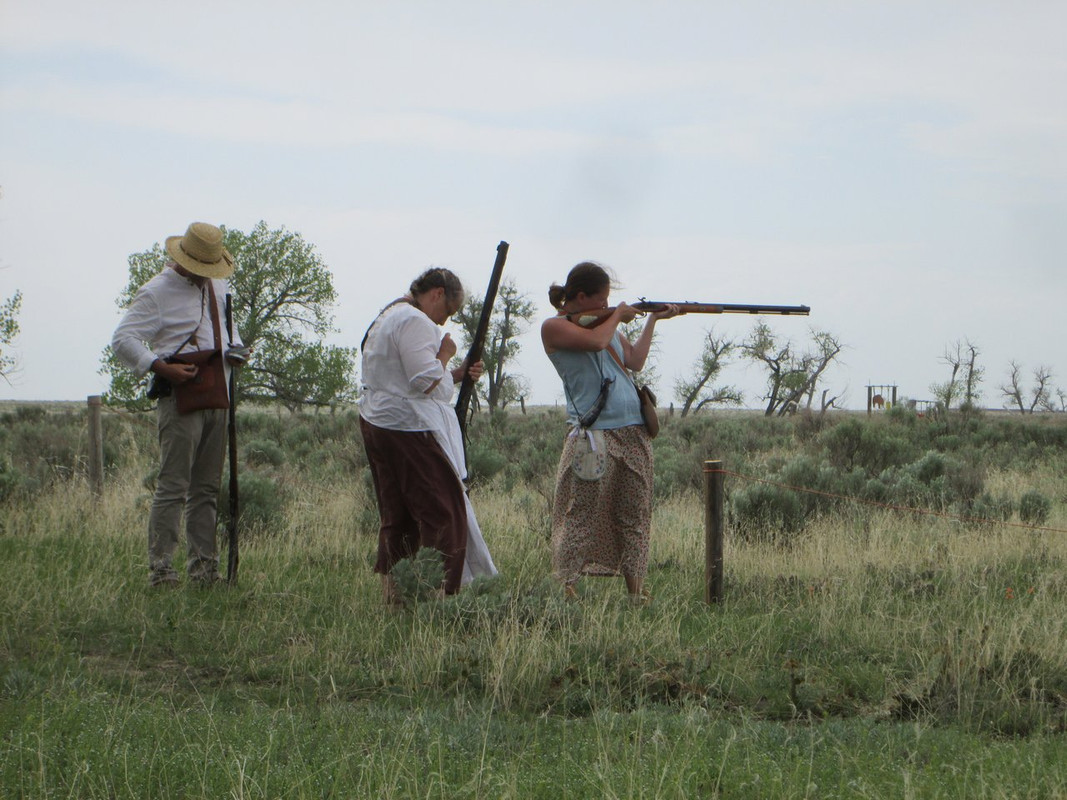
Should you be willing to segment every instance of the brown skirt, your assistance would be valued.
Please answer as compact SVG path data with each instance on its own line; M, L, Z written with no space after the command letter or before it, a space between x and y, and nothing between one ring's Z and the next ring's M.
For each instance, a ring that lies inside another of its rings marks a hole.
M449 594L457 592L461 585L467 538L467 512L461 485L446 455L430 431L395 431L374 426L360 417L360 426L377 496L381 523L375 573L388 574L401 559L414 556L420 547L432 547L443 553L445 573L444 590Z
M566 438L558 470L552 517L552 565L557 578L570 583L582 575L621 575L643 579L647 569L652 500L653 461L651 442L643 425L603 431L608 456L606 468L600 479L587 481L576 476L571 466L576 438Z

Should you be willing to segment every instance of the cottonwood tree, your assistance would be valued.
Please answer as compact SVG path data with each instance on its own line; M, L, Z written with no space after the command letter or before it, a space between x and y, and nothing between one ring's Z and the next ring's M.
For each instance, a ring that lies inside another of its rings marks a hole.
M1022 368L1018 361L1012 360L1009 364L1009 373L1007 382L998 387L1010 407L1016 407L1020 412L1033 414L1035 409L1054 410L1051 393L1052 389L1051 384L1052 372L1050 368L1043 365L1036 368L1033 373L1034 383L1028 393L1023 389L1021 376Z
M939 360L950 367L950 376L948 380L942 383L934 383L929 387L934 396L938 404L946 410L951 409L952 403L959 392L959 374L963 361L963 343L958 340L951 345L946 346L945 351Z
M763 365L768 372L767 387L763 397L767 402L764 412L766 416L794 413L803 401L809 409L813 401L815 391L826 370L841 352L843 346L837 337L826 331L811 330L812 348L798 353L791 340L781 340L762 319L754 327L750 334L740 346L743 357Z
M249 233L223 228L224 245L233 256L237 266L230 282L233 294L233 316L242 339L253 351L238 380L238 399L263 402L278 401L291 410L328 406L353 398L355 394L354 366L355 349L324 345L321 340L334 330L331 309L336 300L331 274L313 246L299 235L284 228L271 229L262 220ZM150 406L143 392L148 379L135 376L106 348L101 373L110 375L111 385L107 399L136 409ZM168 255L158 242L150 250L129 255L129 281L116 302L121 309L127 307L140 287L167 265Z
M732 341L715 335L714 329L706 330L702 351L692 367L692 377L677 379L674 385L674 397L682 406L680 416L684 418L691 412L697 412L703 407L713 404L742 405L743 395L739 389L731 386L714 387L714 381L729 362L730 355L736 350L738 345Z
M484 392L477 383L472 401L476 409L483 399L491 414L515 402L522 402L529 390L528 382L522 375L507 371L521 347L518 338L528 327L536 311L534 303L517 289L513 281L507 278L500 284L491 315L482 355L485 368L486 388ZM459 355L463 356L472 343L481 315L484 298L479 295L468 295L463 307L452 317L461 327L464 345Z
M950 367L950 376L947 382L931 384L930 389L940 406L947 410L951 409L953 401L960 398L959 410L969 412L976 410L981 394L979 387L984 378L985 369L976 364L981 350L969 340L959 340L947 346L940 360Z
M977 365L977 361L980 351L976 345L967 340L965 348L963 386L964 390L962 410L969 411L976 411L981 397L981 391L979 387L984 378L985 368Z
M17 291L0 306L0 376L10 383L10 377L18 368L18 359L9 349L20 332L20 327L18 318L21 307L22 297L21 292Z
M839 354L843 346L837 338L828 332L824 331L812 331L813 342L815 349L808 357L809 361L809 379L803 394L806 398L805 407L811 409L817 385L826 370ZM828 390L824 389L822 393L820 411L824 412L833 405L838 396L827 399Z

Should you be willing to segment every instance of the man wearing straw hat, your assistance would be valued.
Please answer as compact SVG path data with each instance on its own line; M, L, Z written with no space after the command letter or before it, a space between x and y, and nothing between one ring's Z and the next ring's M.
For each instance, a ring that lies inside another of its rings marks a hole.
M172 565L184 510L187 545L187 579L204 587L219 580L216 534L217 500L227 442L228 399L225 388L206 404L215 406L180 412L175 389L188 382L205 382L210 362L199 366L177 360L204 351L221 350L211 368L219 374L211 380L228 386L228 369L243 362L247 354L235 329L225 340L224 301L230 289L226 279L235 271L232 257L223 246L221 229L213 225L194 221L184 235L167 237L165 246L169 259L164 269L138 290L114 333L111 345L117 357L137 375L154 374L149 396L158 399L158 427L160 447L160 467L148 525L149 587L177 585L178 575Z

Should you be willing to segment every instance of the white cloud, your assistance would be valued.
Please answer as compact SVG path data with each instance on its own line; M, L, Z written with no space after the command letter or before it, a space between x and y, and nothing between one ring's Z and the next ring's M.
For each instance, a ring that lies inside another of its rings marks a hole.
M59 114L75 122L94 122L127 129L181 134L195 138L234 143L323 147L356 146L363 144L418 147L432 150L477 152L506 156L568 151L591 144L591 137L564 130L520 128L474 122L434 112L391 112L369 113L340 105L302 100L232 99L216 97L204 98L182 93L112 87L93 87L88 89L52 83L24 89L10 88L0 90L0 105L7 113L42 112Z

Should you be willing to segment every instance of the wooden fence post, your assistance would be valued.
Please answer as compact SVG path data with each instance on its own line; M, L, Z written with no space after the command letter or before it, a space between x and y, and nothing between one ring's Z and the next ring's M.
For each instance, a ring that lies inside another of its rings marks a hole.
M722 470L723 461L713 460L705 460L704 465L705 507L705 601L710 604L721 601L723 592L723 496L724 476Z
M102 496L103 490L103 447L101 413L102 404L100 395L90 395L87 400L88 406L88 441L89 483L91 492L98 498Z

